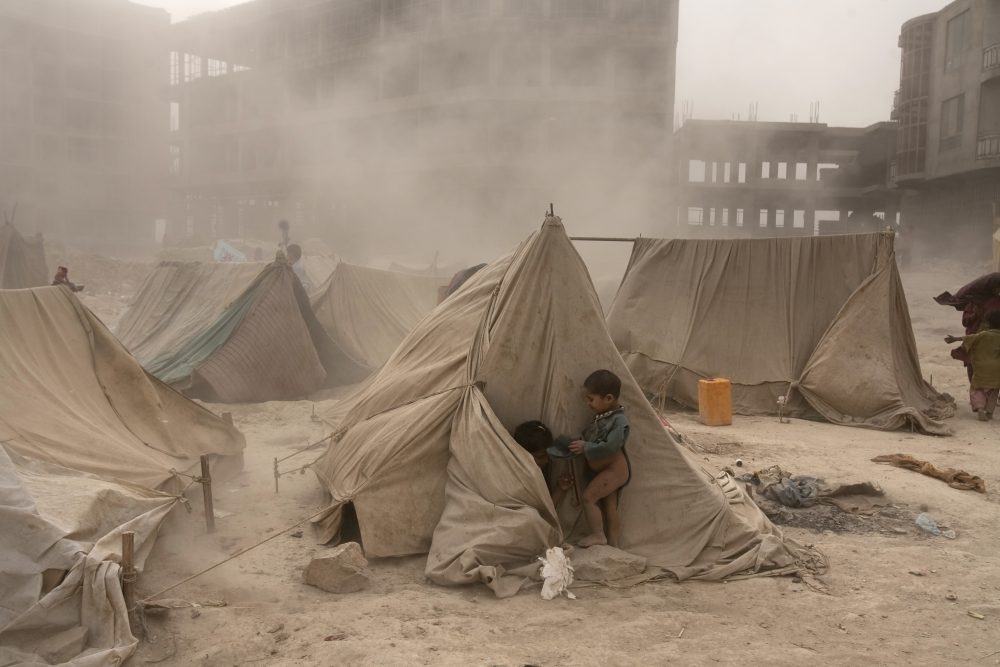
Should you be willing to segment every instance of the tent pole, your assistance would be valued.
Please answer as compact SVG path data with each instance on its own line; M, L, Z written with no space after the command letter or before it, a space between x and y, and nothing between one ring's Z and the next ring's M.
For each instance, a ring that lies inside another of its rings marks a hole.
M637 240L636 238L614 237L570 237L570 240L575 241L584 241L607 242L624 242L633 243Z
M131 531L126 531L121 534L122 542L122 554L121 569L122 591L128 615L130 629L135 636L139 637L141 633L141 628L136 611L135 592L135 585L137 574L134 564L134 539L135 533Z
M211 533L215 531L214 512L214 504L212 494L212 488L208 455L203 455L200 457L201 469L201 475L200 480L203 490L203 494L205 517L207 532Z

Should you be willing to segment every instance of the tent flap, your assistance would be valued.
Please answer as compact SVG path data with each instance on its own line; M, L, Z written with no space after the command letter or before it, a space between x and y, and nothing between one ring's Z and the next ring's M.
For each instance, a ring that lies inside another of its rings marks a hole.
M622 285L608 314L608 327L627 364L647 394L697 408L697 385L701 378L726 377L733 383L733 410L739 414L775 414L780 397L787 397L784 414L809 418L819 414L836 423L891 429L911 422L927 433L946 432L937 419L947 414L947 398L934 391L922 379L905 298L896 267L891 233L760 239L701 240L637 239ZM848 321L867 326L867 332L849 328Z

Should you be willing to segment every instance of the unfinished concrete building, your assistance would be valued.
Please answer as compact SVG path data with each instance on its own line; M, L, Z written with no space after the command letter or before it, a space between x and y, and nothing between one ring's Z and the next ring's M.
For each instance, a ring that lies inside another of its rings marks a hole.
M99 244L105 248L154 242L154 221L163 214L162 185L167 163L165 120L166 42L169 20L168 12L119 0L4 0L0 6L0 206L9 212L17 205L16 222L24 232L37 232L79 244Z
M1000 3L995 0L956 0L938 12L917 17L903 24L899 40L902 53L900 80L892 115L900 125L897 164L897 182L909 191L903 201L903 221L918 243L914 251L935 254L946 252L978 259L989 257L994 207L1000 205Z
M675 135L678 183L677 234L682 237L710 237L806 235L877 230L897 220L900 193L891 182L896 149L896 128L894 123L878 123L866 128L831 127L821 123L687 120Z
M287 218L304 234L331 237L345 243L359 233L374 233L385 219L396 229L443 229L473 243L486 237L519 238L524 229L510 229L511 220L537 221L550 200L576 221L604 221L609 213L649 218L663 202L639 199L649 193L662 193L669 168L677 27L677 0L258 0L199 16L173 26L171 64L171 175L175 200L170 234L177 236L271 235L275 219Z

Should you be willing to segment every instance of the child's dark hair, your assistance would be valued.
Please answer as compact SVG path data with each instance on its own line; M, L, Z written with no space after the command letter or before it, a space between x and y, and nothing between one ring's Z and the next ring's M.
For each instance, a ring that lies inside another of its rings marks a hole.
M584 387L589 393L604 396L609 394L617 398L620 396L621 388L621 381L619 377L610 371L605 369L601 369L593 372L588 376L584 382Z
M553 444L553 434L543 422L536 420L532 420L521 424L516 427L513 434L514 440L528 451L532 453L539 453L544 451Z
M985 318L986 323L989 329L1000 329L1000 310L993 310L986 313Z

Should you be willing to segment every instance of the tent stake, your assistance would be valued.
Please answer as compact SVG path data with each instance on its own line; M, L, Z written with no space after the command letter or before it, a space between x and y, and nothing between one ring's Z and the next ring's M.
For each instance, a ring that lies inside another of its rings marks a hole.
M214 512L214 505L212 493L212 487L208 455L203 455L200 457L201 469L201 476L200 480L203 490L204 507L207 532L211 533L215 531Z
M231 412L223 412L221 416L224 423L230 426L234 426L233 416Z
M275 494L279 494L279 478L280 476L278 466L278 458L275 456L273 465L274 467Z
M141 625L138 621L135 599L135 583L137 579L137 574L134 564L134 539L135 533L131 531L126 531L121 534L122 542L122 559L121 563L122 591L128 615L129 625L133 634L139 637L141 632Z

